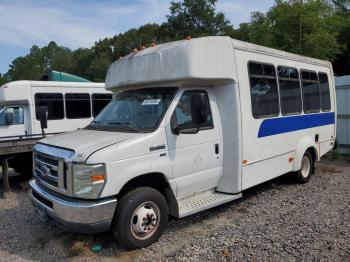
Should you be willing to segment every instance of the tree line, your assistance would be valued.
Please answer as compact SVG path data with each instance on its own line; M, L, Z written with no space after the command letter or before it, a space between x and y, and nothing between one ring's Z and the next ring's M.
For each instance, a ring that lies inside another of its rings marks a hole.
M222 12L218 12L215 7L217 0L183 0L170 3L170 14L166 16L166 21L161 24L147 24L137 28L133 28L123 33L97 41L91 48L81 48L74 50L59 45L53 41L41 48L34 44L27 55L14 59L10 65L8 72L0 76L0 85L8 81L21 80L37 80L50 69L78 75L92 81L103 82L109 65L120 57L127 55L134 49L149 46L153 43L162 43L182 39L187 36L197 37L213 35L224 35L241 40L290 52L321 59L332 61L335 74L340 75L350 74L350 0L275 0L274 4L266 13L258 12L251 12L250 22L242 23L236 29Z

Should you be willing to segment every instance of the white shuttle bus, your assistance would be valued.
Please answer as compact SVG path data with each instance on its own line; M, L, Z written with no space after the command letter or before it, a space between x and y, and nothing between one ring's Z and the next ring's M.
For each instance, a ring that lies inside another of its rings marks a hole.
M314 170L314 162L333 148L336 131L334 78L331 63L280 51L235 40L227 37L206 37L163 44L131 54L113 63L108 70L106 81L107 89L117 94L112 101L87 128L44 139L35 146L35 178L30 181L30 195L38 214L44 219L50 219L73 231L91 233L112 230L119 242L129 249L145 247L158 240L167 224L169 216L181 218L239 198L244 194L244 190L287 173L291 172L300 183L308 182Z
M104 83L59 82L55 81L15 81L5 84L0 87L0 156L15 155L15 158L10 158L9 163L18 173L30 173L32 160L31 151L32 143L27 143L31 146L23 150L24 145L29 141L36 141L42 138L42 131L37 110L41 107L46 107L48 112L48 118L47 127L44 131L48 134L52 134L70 131L87 126L94 118L112 98L111 92L106 90Z

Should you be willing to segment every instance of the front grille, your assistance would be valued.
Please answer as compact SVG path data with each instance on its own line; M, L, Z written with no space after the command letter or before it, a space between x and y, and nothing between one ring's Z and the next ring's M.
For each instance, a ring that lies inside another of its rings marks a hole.
M39 143L34 146L34 175L40 184L47 188L63 195L72 196L73 186L72 187L71 168L70 163L74 160L75 153L73 150L56 147Z
M58 166L58 160L50 158L46 156L39 154L37 154L37 160L47 163L53 166Z
M41 153L36 152L35 157L35 174L38 179L53 187L58 188L59 184L59 161L55 158L45 155L39 154Z

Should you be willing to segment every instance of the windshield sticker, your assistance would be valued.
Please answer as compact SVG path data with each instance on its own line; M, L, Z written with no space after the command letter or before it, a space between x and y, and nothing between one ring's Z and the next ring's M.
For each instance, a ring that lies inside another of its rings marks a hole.
M161 99L146 99L148 100L144 100L142 103L142 105L158 105L160 103Z

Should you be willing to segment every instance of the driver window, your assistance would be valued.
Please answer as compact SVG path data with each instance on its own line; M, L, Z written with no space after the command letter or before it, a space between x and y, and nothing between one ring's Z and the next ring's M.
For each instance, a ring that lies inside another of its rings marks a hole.
M174 112L177 126L191 127L193 126L191 112L191 106L192 96L199 95L203 97L205 107L201 111L201 119L200 130L208 129L213 128L212 116L208 96L206 92L202 90L198 91L188 91L184 92Z
M5 123L5 114L8 113L12 113L13 115L13 121L12 125L23 124L24 122L24 115L23 108L21 107L8 107L3 113L0 117L0 125L6 124Z

